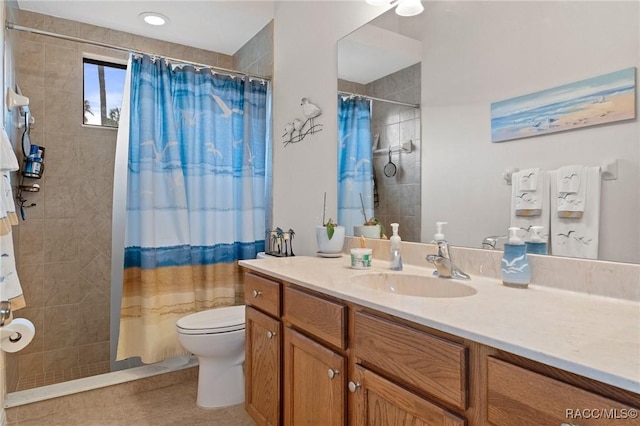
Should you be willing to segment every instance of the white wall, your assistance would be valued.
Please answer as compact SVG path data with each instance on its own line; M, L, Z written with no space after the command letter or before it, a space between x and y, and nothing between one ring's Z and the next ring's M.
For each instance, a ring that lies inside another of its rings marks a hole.
M274 38L273 123L274 166L273 171L273 225L286 229L292 228L296 233L293 248L296 255L313 255L317 250L314 228L322 222L323 193L327 192L327 207L326 218L337 219L337 40L384 12L387 8L373 7L362 1L297 1L277 3L275 13ZM322 109L323 113L315 122L323 125L323 130L313 135L309 135L301 142L283 147L284 125L296 118L303 119L300 101L304 96Z
M619 180L603 182L600 241L600 259L640 262L640 168L638 120L628 121L500 143L491 144L490 103L640 65L639 2L426 2L424 16L430 20L424 27L422 74L423 179L422 184L423 222L422 241L430 241L435 230L434 221L439 220L449 221L445 234L452 244L479 247L483 237L490 235L505 235L509 222L509 200L511 188L504 183L500 174L507 168L541 167L550 170L569 164L599 165L606 159L619 159Z

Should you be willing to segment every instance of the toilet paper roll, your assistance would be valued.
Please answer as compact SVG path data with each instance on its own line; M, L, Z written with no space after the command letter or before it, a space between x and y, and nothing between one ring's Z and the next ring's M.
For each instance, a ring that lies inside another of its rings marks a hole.
M11 323L0 328L1 334L0 349L6 352L13 353L19 351L27 346L33 339L35 335L35 325L30 321L23 318L16 318Z

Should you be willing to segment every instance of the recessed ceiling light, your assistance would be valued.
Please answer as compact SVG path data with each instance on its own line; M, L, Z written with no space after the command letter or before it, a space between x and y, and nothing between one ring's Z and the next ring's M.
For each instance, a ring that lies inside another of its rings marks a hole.
M156 26L161 26L166 24L169 20L167 17L161 14L153 12L144 12L139 15L140 19L141 18L148 24Z

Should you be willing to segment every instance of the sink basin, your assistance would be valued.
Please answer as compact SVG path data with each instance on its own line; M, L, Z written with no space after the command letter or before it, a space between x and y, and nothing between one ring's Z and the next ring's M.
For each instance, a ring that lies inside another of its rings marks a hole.
M467 285L453 280L429 276L399 273L372 272L355 276L351 279L351 283L359 286L384 292L412 296L434 298L450 298L465 297L473 295L477 293L476 289Z

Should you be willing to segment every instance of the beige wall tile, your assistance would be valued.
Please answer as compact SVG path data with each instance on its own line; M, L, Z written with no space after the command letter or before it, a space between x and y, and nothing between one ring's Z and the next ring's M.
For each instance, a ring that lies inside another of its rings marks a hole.
M70 48L53 45L46 45L45 54L45 65L46 69L45 78L45 85L48 87L54 87L59 91L77 92L81 90L82 86L77 83L82 78L81 65L78 59L77 47Z
M35 89L43 89L45 85L45 48L44 44L21 38L17 38L16 49L19 53L16 57L16 74L17 82L24 94L26 88Z
M81 271L83 269L100 253L98 249L85 238L82 236L78 238L78 264Z
M31 309L44 307L46 299L44 289L44 264L35 264L33 265L18 265L17 270L20 280L27 307Z
M71 347L48 351L44 351L44 371L55 371L68 370L78 366L78 346L73 346Z
M50 32L58 34L67 35L73 37L79 37L79 22L45 15L44 18L44 30ZM77 43L50 37L45 37L45 43L47 44L61 46L67 46L73 48L75 47Z
M20 229L19 246L20 257L18 260L18 264L33 264L42 263L44 260L44 220L40 219L30 219L20 224ZM35 209L33 208L28 210L28 214Z
M47 219L45 222L44 242L45 262L55 262L76 261L78 253L78 246L76 233L73 219Z
M45 176L47 179L51 176L59 176L63 178L73 177L78 175L78 137L71 133L59 133L47 132L45 137L46 155L45 161L46 171Z
M78 342L78 305L65 305L61 306L45 307L45 314L46 332L44 337L45 351L48 351L76 346Z
M101 135L93 138L81 138L78 143L79 153L80 175L87 174L92 176L109 177L113 177L113 172L115 157L115 139L114 135L109 133L105 130Z
M111 30L107 28L84 23L80 23L78 28L79 32L79 37L83 39L101 42L104 43L109 43Z
M87 365L96 363L101 362L109 361L110 357L110 345L109 341L108 341L98 343L82 345L79 346L79 365Z
M45 202L45 217L49 219L75 219L79 212L79 204L75 201L78 198L76 189L73 184L76 179L73 175L67 177L56 175L47 175L47 188L44 192Z
M110 325L110 307L108 303L104 302L102 303L84 303L80 304L79 313L79 344L85 344L109 341Z
M36 13L30 11L17 9L16 18L16 22L21 25L38 29L44 30L44 15Z
M30 376L40 374L44 372L44 366L43 355L44 354L41 352L30 354L19 354L19 377Z
M45 87L45 110L44 131L58 133L76 133L72 129L78 127L82 121L82 94L77 92L62 91L54 87Z
M46 296L46 306L67 305L79 302L79 289L78 285L79 277L79 270L77 262L67 262L63 263L47 263L44 267L45 273L44 284Z

